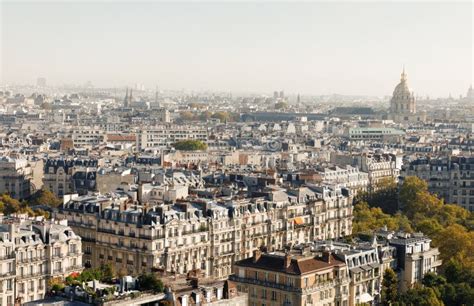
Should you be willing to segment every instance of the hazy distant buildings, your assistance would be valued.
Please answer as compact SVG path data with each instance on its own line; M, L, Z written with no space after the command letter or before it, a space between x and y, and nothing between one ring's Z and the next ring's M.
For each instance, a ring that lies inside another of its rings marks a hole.
M178 141L187 140L194 140L207 141L208 135L207 131L205 128L197 126L185 126L170 124L172 125L163 125L147 128L142 130L137 133L137 150L144 150L148 148L156 148L168 146Z
M46 78L42 77L38 77L40 78L37 78L36 85L39 87L45 87L47 86L47 82Z

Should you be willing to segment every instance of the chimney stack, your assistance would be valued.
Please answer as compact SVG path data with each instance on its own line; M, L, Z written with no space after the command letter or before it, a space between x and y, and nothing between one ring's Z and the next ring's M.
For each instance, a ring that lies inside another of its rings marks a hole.
M331 262L331 251L329 251L325 250L324 252L323 250L322 256L322 260L330 264Z
M259 261L257 260L259 260L261 256L261 252L260 249L257 249L253 251L253 262L255 263Z
M291 264L291 257L289 253L286 253L284 258L284 262L285 268L288 268Z

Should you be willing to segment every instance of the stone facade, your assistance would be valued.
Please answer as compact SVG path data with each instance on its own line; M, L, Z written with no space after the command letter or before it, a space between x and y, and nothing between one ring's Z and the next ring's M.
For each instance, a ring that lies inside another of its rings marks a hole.
M24 218L2 217L0 225L0 306L12 305L16 302L23 303L44 298L48 288L48 282L54 278L64 278L72 273L82 271L82 247L81 240L67 224L67 222L36 221Z
M75 198L64 204L55 216L60 219L67 219L76 232L84 239L84 261L87 266L95 266L109 262L115 264L117 271L122 271L128 274L137 274L155 269L181 274L196 269L200 269L210 276L225 277L231 273L232 264L237 260L250 257L255 249L264 246L273 249L279 249L287 245L309 242L315 239L331 239L349 235L352 231L352 195L342 195L341 190L331 191L327 189L323 193L313 199L289 202L287 193L284 201L273 200L263 197L226 200L207 200L199 199L188 201L181 200L170 204L139 204L130 200L126 195L87 197Z

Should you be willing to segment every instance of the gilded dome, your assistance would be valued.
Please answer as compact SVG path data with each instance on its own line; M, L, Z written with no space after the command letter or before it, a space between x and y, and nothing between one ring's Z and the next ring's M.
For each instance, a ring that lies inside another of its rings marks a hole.
M400 97L411 96L412 94L407 82L405 70L404 69L401 75L401 80L399 84L395 87L393 94L394 97Z

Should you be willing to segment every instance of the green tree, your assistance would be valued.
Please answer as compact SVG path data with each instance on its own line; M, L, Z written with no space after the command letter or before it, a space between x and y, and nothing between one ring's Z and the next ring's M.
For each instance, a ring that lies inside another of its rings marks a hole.
M157 278L155 274L151 273L149 274L144 274L139 276L138 281L138 286L140 290L147 291L152 291L156 293L158 293L163 292L164 288L163 282L161 280Z
M100 266L99 269L101 275L101 279L100 280L107 283L111 283L115 277L116 273L113 265L109 263L108 263Z
M196 120L196 118L193 113L188 111L185 111L180 113L180 119L182 119L184 121L189 121Z
M211 118L218 119L221 121L219 122L229 121L230 117L229 113L227 112L219 111L221 112L217 112L212 115Z
M12 198L9 194L4 194L0 196L0 207L3 207L3 213L7 215L15 213L21 213L22 211L22 207L21 203L17 200Z
M207 148L207 144L201 141L197 140L186 140L182 141L179 141L177 142L173 145L176 150L190 151L201 150L206 150Z
M199 116L199 119L202 121L206 121L210 119L212 114L210 113L212 112L206 111L202 112Z
M382 293L381 291L382 299L382 304L385 305L390 305L397 301L398 299L398 281L396 273L391 269L389 268L387 269L386 269L383 276L382 287Z
M434 242L438 247L440 251L440 256L442 260L448 260L452 258L457 258L462 261L472 262L474 254L474 232L470 232L464 227L458 224L454 224L445 228L434 236L433 239Z
M355 235L364 233L366 234L370 234L374 231L379 229L385 226L390 230L397 230L402 229L410 232L411 229L409 220L403 215L399 214L392 216L383 212L381 208L375 207L369 207L368 203L364 202L361 202L354 205L353 232Z
M277 102L275 105L275 109L285 109L289 106L288 105L286 102L280 101L282 102Z
M400 302L405 305L422 306L443 306L444 304L437 296L435 291L431 288L417 285L415 287L410 289L406 292L400 296Z
M398 186L394 179L390 178L386 178L381 180L377 183L374 191L360 193L363 200L368 202L371 207L377 207L382 208L383 212L393 214L397 212L398 208Z
M36 192L32 195L28 201L29 206L42 205L53 207L58 207L62 202L57 196L50 191L46 189L41 189Z

